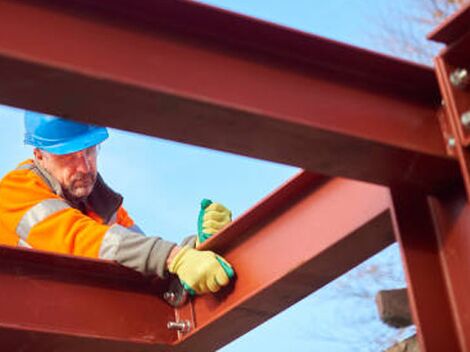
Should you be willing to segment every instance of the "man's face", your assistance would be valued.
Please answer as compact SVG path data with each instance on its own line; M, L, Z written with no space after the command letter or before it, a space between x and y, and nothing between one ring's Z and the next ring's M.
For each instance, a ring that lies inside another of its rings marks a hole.
M60 184L66 198L73 201L82 200L90 194L96 181L97 175L97 147L95 146L73 153L62 155L53 154L37 149L34 150L35 157L43 168L49 172Z

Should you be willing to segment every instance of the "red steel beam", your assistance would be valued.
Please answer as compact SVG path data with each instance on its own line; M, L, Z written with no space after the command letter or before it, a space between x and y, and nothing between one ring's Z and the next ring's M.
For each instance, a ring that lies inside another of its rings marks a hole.
M175 319L175 313L158 295L163 289L163 282L150 282L134 271L103 261L81 259L74 257L1 246L0 251L0 298L3 303L0 306L0 344L5 351L77 351L81 350L96 351L167 351L170 344L175 341L177 335L166 328L167 321Z
M400 245L408 284L408 290L414 321L417 327L420 347L423 351L470 351L470 302L467 297L470 286L470 240L467 232L470 227L470 206L466 201L463 189L441 197L429 197L412 190L401 190L393 189L392 194L394 206L394 222L398 241Z
M408 292L413 319L417 329L420 350L428 352L435 351L468 351L460 348L459 335L454 320L454 314L450 299L442 260L443 250L439 237L438 231L435 227L431 209L426 196L409 189L392 189L392 196L394 204L394 223L397 240L400 245L407 281ZM463 249L464 253L468 250L468 246ZM461 270L468 271L461 266Z
M466 3L462 9L451 16L428 35L428 38L434 41L440 42L448 45L452 44L469 32L470 14L470 3Z
M470 226L470 205L466 202L464 188L457 187L438 197L430 197L414 189L394 187L392 191L394 224L398 241L400 245L408 283L408 291L413 318L417 328L421 351L470 351L470 306L468 298L470 287L470 242L468 238L468 230ZM430 38L448 44L435 60L437 74L443 98L444 113L443 124L455 142L452 150L459 160L466 190L470 196L468 127L461 120L461 114L470 108L470 94L460 84L452 85L449 76L457 68L469 69L468 63L470 58L470 4L431 34Z
M0 246L0 298L7 303L0 306L0 344L8 350L61 351L164 351L213 350L231 341L332 280L389 244L393 241L388 191L383 187L337 178L331 179L303 172L246 213L220 234L204 244L204 248L212 249L224 255L236 268L237 278L233 286L217 295L203 295L184 307L175 311L159 298L166 287L163 282L151 283L138 274L109 262L82 259ZM174 318L195 320L191 332L178 336L167 329L166 323Z
M468 148L470 145L470 126L462 120L465 113L470 115L470 93L469 91L470 81L467 76L467 87L465 87L465 83L457 84L450 79L451 75L455 75L458 70L466 70L468 76L470 73L470 29L469 25L470 21L470 3L453 16L436 31L430 35L431 39L440 41L446 43L447 47L435 58L436 71L446 111L445 116L449 131L455 139L454 153L459 161L462 175L466 189L468 199L470 199L470 152Z
M216 296L207 295L196 298L193 303L192 312L196 326L189 334L184 335L182 341L177 347L177 351L207 351L216 349L245 333L334 279L393 242L393 233L389 209L390 202L388 190L382 187L338 178L328 179L303 172L295 179L237 221L220 236L210 240L205 246L223 254L237 269L237 281L227 292Z
M394 187L392 191L394 224L398 241L400 245L408 283L408 290L413 316L417 329L421 351L470 351L470 302L467 297L470 287L470 243L468 232L470 225L470 204L466 201L464 187L456 188L436 197L430 197L414 189ZM467 195L470 195L469 161L470 157L468 148L470 144L468 127L461 118L461 114L470 109L470 94L463 84L452 84L450 78L451 73L458 68L470 69L468 65L470 61L470 3L430 35L431 39L440 41L448 45L436 59L436 70L443 98L444 113L443 124L447 128L447 132L454 140L453 152L457 157L460 163Z
M159 0L141 0L138 4L129 0L20 1L2 0L0 4L0 74L4 83L0 88L0 103L51 113L212 148L293 165L329 175L340 176L387 185L406 184L432 192L443 189L459 178L457 163L447 157L435 112L440 100L434 76L430 69L303 33L191 2Z

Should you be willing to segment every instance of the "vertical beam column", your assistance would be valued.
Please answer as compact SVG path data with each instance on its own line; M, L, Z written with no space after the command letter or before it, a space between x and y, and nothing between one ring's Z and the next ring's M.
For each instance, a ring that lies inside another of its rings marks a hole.
M417 327L418 337L422 351L470 351L469 333L470 329L470 302L467 304L470 287L470 240L467 233L470 228L470 207L466 204L463 190L454 198L431 199L424 195L408 189L392 189L393 211L393 220L396 236L399 243L408 285L408 292L413 319Z

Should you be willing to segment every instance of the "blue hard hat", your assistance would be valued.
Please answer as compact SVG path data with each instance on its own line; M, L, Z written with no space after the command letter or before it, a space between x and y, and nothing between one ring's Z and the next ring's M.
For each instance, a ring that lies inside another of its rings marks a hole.
M24 119L25 127L25 134L24 143L28 144L51 153L60 155L72 153L79 151L98 144L108 138L108 133L106 128L88 124L76 122L58 117L29 111L26 111Z

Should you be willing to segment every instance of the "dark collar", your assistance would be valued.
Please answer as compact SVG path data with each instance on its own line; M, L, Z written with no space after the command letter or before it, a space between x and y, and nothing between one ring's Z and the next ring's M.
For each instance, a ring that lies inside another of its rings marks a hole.
M95 185L91 193L85 201L77 203L66 198L58 181L35 161L34 164L35 165L37 174L43 179L53 192L66 200L68 204L84 213L89 209L99 215L103 219L104 223L108 223L122 204L123 198L121 195L113 191L104 181L100 174L98 173Z
M87 207L99 215L103 219L105 223L109 222L115 213L117 212L123 201L123 197L119 194L115 192L105 183L100 174L98 174L96 182L94 187L91 193L88 197L86 201Z

